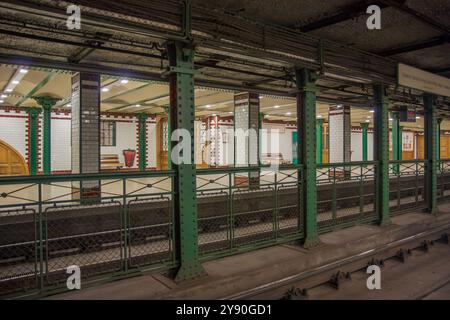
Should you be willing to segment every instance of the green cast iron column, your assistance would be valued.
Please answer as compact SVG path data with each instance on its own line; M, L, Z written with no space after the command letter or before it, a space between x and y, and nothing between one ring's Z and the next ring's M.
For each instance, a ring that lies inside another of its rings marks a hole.
M385 225L390 223L389 208L389 102L385 86L377 84L373 86L374 96L375 112L374 159L378 162L376 170L376 200L375 205L380 224Z
M310 70L306 69L295 69L296 83L298 91L297 96L297 131L301 142L298 148L298 160L303 166L302 184L301 207L301 215L303 218L304 238L304 247L312 247L320 242L318 235L317 218L317 198L316 175L316 88L315 83L317 79L317 75Z
M170 65L168 69L170 84L171 107L170 112L171 128L176 130L183 129L188 131L190 135L190 163L171 164L175 170L174 187L174 211L175 245L176 256L180 265L175 276L175 280L179 281L194 278L204 273L204 269L199 262L198 255L198 218L196 188L196 173L194 139L195 106L194 101L194 76L197 72L194 68L194 49L192 44L177 42L168 42L167 46ZM170 154L169 159L173 161Z
M403 128L404 127L400 126L398 128L398 160L403 160L403 154L402 156L403 150Z
M144 171L146 170L147 160L147 150L146 146L147 146L146 125L146 121L148 117L148 115L144 113L141 113L137 115L139 123L139 169L140 171Z
M35 97L36 102L42 107L43 111L43 118L42 116L43 124L43 137L42 141L43 147L43 153L42 157L43 161L43 174L47 175L51 174L51 111L58 100L50 97Z
M399 113L397 112L392 112L392 160L394 161L398 161L399 159L399 123L400 125L399 118ZM399 171L399 165L394 163L393 168L394 173L398 173Z
M316 150L317 158L317 164L319 164L319 165L323 163L323 127L324 119L316 119L316 131L317 129L316 136L317 146Z
M360 125L362 129L362 161L364 162L368 161L368 131L369 123L361 123Z
M437 160L440 161L441 159L441 124L443 120L444 119L440 118L437 121Z
M437 128L437 112L435 104L435 96L431 94L424 94L423 98L425 114L425 154L425 199L428 213L436 214L438 210L437 205Z
M29 116L29 156L28 154L29 160L29 169L30 175L37 175L38 171L38 127L39 115L42 110L35 108L29 108L26 110Z

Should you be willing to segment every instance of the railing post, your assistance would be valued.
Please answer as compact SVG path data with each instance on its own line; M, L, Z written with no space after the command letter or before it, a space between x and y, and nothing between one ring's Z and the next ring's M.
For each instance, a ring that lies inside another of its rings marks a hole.
M435 215L438 211L437 204L437 157L438 159L437 150L437 109L435 105L435 96L427 93L423 96L425 115L425 187L425 193L426 211Z
M303 168L302 182L301 211L303 218L304 238L304 247L310 247L316 245L320 242L318 234L317 217L317 207L316 166L316 88L315 83L317 79L317 75L310 70L306 69L295 69L296 83L298 91L297 96L297 129L300 142L297 149L298 153L298 161L302 164Z
M38 129L39 115L41 110L37 108L27 108L27 112L29 117L29 133L28 131L29 138L28 142L29 146L28 153L29 165L29 169L30 175L37 175L38 171Z
M194 278L204 273L204 269L199 262L198 255L198 218L196 190L196 175L194 137L195 106L194 101L194 76L196 72L194 68L194 49L192 44L181 42L168 42L167 47L169 62L168 72L170 83L170 112L171 128L176 130L183 129L188 131L190 135L190 151L186 146L186 141L182 140L183 149L179 153L180 157L185 152L190 152L188 164L183 161L172 164L175 171L174 196L174 206L175 214L174 219L176 256L180 265L175 275L175 280L179 281ZM171 152L176 151L174 143ZM171 153L168 161L173 161Z
M375 209L380 220L380 225L386 225L390 223L389 208L389 124L389 102L385 87L379 83L373 86L375 112L374 157L377 162L378 162L376 170L376 196Z

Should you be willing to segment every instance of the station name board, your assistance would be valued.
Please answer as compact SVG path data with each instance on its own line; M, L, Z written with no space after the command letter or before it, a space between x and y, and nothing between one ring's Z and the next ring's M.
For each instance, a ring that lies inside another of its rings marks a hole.
M411 88L438 95L450 97L450 79L445 77L440 76L426 71L403 64L399 63L398 68L398 83L399 85Z

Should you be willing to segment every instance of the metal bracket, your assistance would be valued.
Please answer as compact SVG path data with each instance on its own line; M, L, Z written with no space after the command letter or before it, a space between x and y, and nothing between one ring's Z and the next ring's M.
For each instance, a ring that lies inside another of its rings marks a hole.
M283 300L304 300L308 299L308 289L302 289L293 287L287 291L282 299Z
M406 250L404 249L400 249L395 256L398 259L403 263L404 263L408 260L406 259L411 255L411 251L410 249Z
M332 275L332 276L328 283L334 288L338 290L343 280L351 280L351 274L350 272L346 272L338 271L336 274Z

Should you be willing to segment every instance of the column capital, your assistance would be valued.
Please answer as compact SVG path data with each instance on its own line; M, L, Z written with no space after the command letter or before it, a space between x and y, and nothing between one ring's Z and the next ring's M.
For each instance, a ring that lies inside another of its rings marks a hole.
M325 121L325 119L321 118L316 118L316 124L323 125Z
M27 109L26 107L26 111L30 116L34 117L37 117L42 111L41 109L33 107L28 107Z
M360 124L361 128L367 130L369 126L369 123L365 122L361 123Z
M315 72L315 71L305 68L298 68L300 69L295 69L295 76L297 89L300 91L305 91L316 92L317 88L315 84L318 78L318 76Z
M140 121L144 121L148 119L148 114L144 113L140 113L136 114L136 116Z
M59 99L47 96L44 96L40 97L33 97L34 100L45 110L51 109L59 100Z

